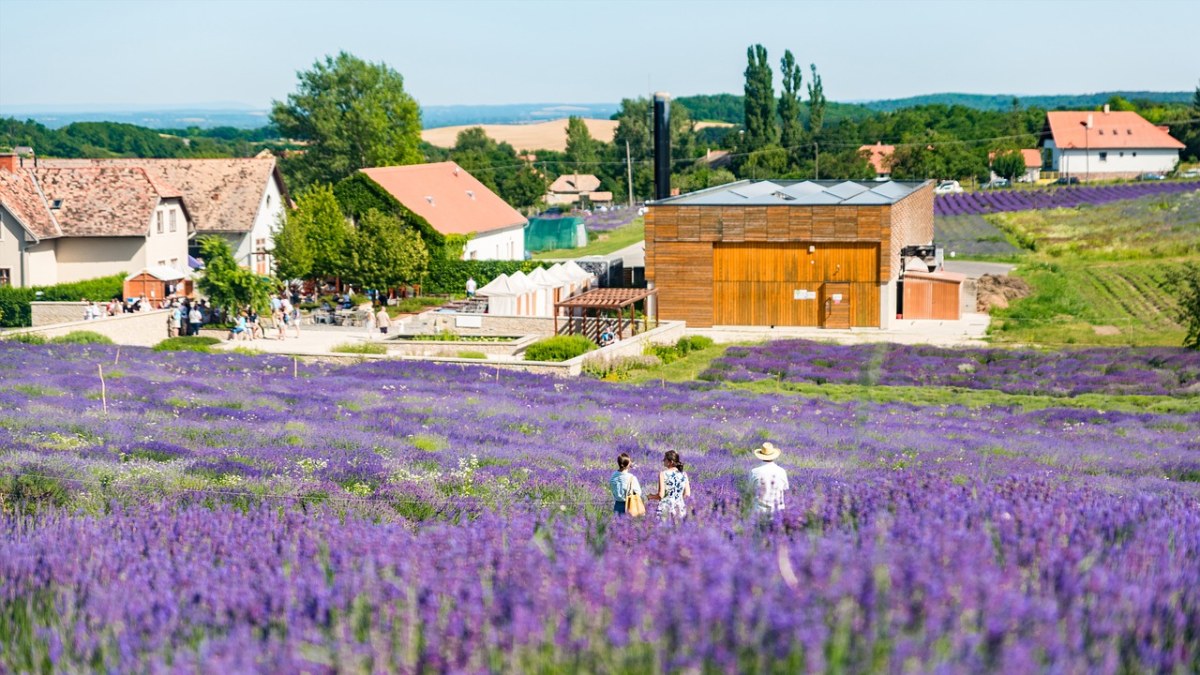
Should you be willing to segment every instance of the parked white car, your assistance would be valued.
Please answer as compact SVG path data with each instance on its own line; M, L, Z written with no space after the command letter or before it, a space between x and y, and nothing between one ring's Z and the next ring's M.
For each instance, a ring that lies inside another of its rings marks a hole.
M959 182L954 180L941 181L935 188L933 193L938 194L943 194L962 193L964 191Z

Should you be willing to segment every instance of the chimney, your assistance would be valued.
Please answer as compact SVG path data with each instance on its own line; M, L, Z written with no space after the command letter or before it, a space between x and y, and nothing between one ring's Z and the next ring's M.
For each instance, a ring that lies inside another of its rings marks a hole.
M664 199L670 196L670 177L671 173L669 111L670 95L665 92L656 92L653 97L654 123L654 139L655 199Z
M1106 103L1106 104L1103 105L1103 114L1108 115L1110 111L1110 105Z
M5 153L0 155L0 168L11 173L17 173L19 159L16 153Z
M1086 129L1092 129L1094 121L1092 113L1088 113L1086 120Z

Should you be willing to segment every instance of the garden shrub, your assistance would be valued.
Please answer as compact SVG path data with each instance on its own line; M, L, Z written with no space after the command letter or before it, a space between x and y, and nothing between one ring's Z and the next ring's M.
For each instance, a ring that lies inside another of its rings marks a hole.
M464 350L457 353L457 358L472 359L486 359L487 356L484 352Z
M628 380L634 370L647 370L662 365L662 361L656 356L648 355L640 356L627 356L606 360L594 360L583 365L582 370L585 374L602 380L616 382Z
M46 338L42 335L38 333L21 333L7 338L5 338L11 341L26 344L37 345L46 344Z
M74 344L78 345L89 344L114 344L112 340L106 336L93 331L73 331L67 334L49 339L49 343L56 344Z
M597 348L596 344L588 338L580 335L559 335L536 342L528 346L525 352L525 359L533 361L553 361L557 362L569 360Z
M32 324L30 303L36 300L45 301L65 301L78 302L83 298L103 300L122 295L124 275L119 274L99 278L52 286L19 288L10 286L0 287L0 327L26 327ZM79 315L82 317L82 306ZM40 291L42 296L36 295Z
M156 351L185 351L202 352L206 353L211 352L211 346L220 342L218 338L207 336L179 336L166 339L155 345L152 349Z
M66 504L68 495L67 490L59 480L53 477L44 475L16 473L0 484L0 503L7 509L11 509L22 515L31 515L46 507L60 507Z
M387 347L382 344L371 342L364 342L362 343L342 343L332 346L330 351L336 353L363 354L387 354Z

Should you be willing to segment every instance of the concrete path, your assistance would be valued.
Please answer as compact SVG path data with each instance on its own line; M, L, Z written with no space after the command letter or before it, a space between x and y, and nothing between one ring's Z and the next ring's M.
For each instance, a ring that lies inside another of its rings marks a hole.
M803 339L848 344L887 342L907 344L927 344L941 346L984 346L988 343L984 339L990 318L987 314L964 314L961 321L920 320L892 320L888 329L866 328L854 328L847 330L824 329L813 327L790 327L718 326L710 328L686 328L685 333L706 336L719 343L789 339Z

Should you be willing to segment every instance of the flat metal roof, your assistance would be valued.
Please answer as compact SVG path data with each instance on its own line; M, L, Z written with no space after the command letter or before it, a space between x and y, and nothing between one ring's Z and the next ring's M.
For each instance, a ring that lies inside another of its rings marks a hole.
M649 202L650 205L725 206L869 206L894 204L933 181L815 180L744 180L686 194Z

